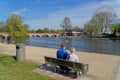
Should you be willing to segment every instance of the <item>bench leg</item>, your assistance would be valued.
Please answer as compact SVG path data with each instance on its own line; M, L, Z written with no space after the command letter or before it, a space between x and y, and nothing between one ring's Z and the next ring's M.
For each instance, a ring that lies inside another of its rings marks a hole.
M53 72L57 72L57 67L58 66L54 65L54 69Z
M78 79L79 77L79 71L74 71L73 78Z
M79 71L77 71L76 73L76 77L78 80L79 76Z
M84 69L85 67L84 74L87 73L89 65L88 64L84 64Z

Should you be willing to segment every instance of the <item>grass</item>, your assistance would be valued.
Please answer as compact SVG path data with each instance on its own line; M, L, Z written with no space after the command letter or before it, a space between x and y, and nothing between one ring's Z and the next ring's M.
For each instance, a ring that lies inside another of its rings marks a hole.
M54 80L46 76L40 75L36 73L35 74L32 70L40 65L34 63L28 62L23 61L25 62L18 62L12 57L1 54L0 55L0 80Z

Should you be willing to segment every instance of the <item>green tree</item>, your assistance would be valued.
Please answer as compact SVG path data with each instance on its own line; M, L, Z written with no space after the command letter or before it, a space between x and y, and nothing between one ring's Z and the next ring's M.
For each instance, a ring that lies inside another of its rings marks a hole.
M92 36L92 33L95 32L99 30L99 26L89 25L85 25L85 28L84 29L87 35L88 34L90 36Z
M23 23L23 17L15 14L12 14L10 18L7 19L7 26L9 31L8 32L9 36L10 35L12 41L14 41L14 43L22 43L27 39L25 38L29 35L28 34L24 24Z
M79 30L81 29L77 26L76 26L72 29L75 30Z
M56 30L52 29L51 28L50 33L56 33Z
M63 29L60 29L56 30L56 33L62 33L60 34L64 33L64 30Z
M110 30L111 32L111 26L113 25L111 25L113 22L117 17L117 15L112 7L107 5L103 5L105 6L102 6L96 10L94 14L93 14L91 19L90 22L92 25L96 25L100 26L99 34L109 34Z
M50 33L50 32L49 28L46 27L42 30L46 33Z
M31 33L33 33L37 32L33 29L28 31Z
M117 23L113 24L112 30L114 35L116 35L116 33L120 34L120 23Z
M42 33L45 32L41 29L38 29L37 28L36 33Z

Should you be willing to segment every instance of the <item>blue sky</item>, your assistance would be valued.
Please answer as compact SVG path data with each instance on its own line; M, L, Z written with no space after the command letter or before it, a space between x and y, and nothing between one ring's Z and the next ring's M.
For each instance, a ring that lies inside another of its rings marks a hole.
M30 27L30 29L44 29L42 28L47 27L51 29L63 29L60 26L64 18L65 17L69 17L72 23L72 26L76 26L83 27L84 24L91 19L91 17L98 8L105 5L111 6L115 11L118 16L119 19L120 17L120 0L0 0L0 21L6 21L13 13L16 14L20 15L24 17L24 23L28 24Z

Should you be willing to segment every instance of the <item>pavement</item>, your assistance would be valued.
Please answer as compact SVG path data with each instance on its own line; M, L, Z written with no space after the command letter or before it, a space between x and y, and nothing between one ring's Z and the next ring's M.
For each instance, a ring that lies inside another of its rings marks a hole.
M115 69L113 73L112 80L120 80L120 57L118 63L119 64L117 64Z
M55 72L57 73L53 72L53 66L49 65L45 65L43 66L41 67L43 68L40 67L33 70L35 72L39 74L46 75L44 76L49 75L47 76L51 77L56 80L98 80L98 79L92 76L85 74L87 75L79 75L78 79L77 77L76 79L73 75L75 74L71 72L69 72L69 74L62 73L61 74L60 69L61 68L57 67L57 72Z
M77 54L80 61L80 62L89 64L89 70L86 75L81 75L78 80L120 80L120 56L110 55L101 54L97 53L81 52L74 52ZM31 61L37 63L41 64L40 65L45 63L44 60L44 56L55 57L56 57L56 53L57 49L47 48L40 47L26 46L26 59L27 61ZM55 73L51 71L44 70L39 68L36 68L36 69L32 71L39 73L43 75L49 76L57 80L74 80L68 76L60 75L62 74ZM12 56L16 56L16 46L12 44L10 44L0 43L0 53L6 54Z

